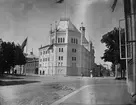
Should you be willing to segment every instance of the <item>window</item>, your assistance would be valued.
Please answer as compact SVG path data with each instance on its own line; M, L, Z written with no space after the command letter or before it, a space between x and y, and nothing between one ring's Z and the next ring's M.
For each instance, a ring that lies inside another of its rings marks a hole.
M52 39L52 43L54 43L54 39Z
M59 52L63 52L63 48L59 48Z
M72 66L75 67L76 67L76 63L72 63Z
M58 66L60 66L60 62L58 62Z
M76 38L76 44L78 44L78 40Z
M73 47L72 52L76 52L76 48L75 50Z
M59 61L61 59L59 55Z
M42 53L45 54L45 51Z
M71 38L71 43L73 43L73 38Z
M42 59L40 59L40 62L42 62Z
M42 55L42 52L40 52L40 55Z
M59 56L59 60L63 60L63 56Z
M39 66L41 67L41 63Z
M60 38L58 38L58 43L60 43Z
M76 61L76 57L72 57L72 61Z
M61 67L63 64L63 62L61 62Z
M74 44L75 42L75 37L73 42Z
M63 38L63 44L65 42L65 38Z
M48 58L48 61L50 61L50 58Z
M62 42L62 37L61 39L61 44Z
M63 56L61 56L61 60L63 60Z

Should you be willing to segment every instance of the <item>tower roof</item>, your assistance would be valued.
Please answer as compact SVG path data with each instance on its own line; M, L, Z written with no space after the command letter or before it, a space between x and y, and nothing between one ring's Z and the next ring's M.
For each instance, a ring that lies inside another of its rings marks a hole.
M59 31L65 31L68 27L68 30L78 32L80 31L74 26L76 25L73 25L69 18L61 18L57 27Z

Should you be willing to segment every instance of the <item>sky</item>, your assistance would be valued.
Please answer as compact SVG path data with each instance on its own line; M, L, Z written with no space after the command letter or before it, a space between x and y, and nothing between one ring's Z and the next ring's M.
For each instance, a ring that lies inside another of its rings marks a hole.
M0 39L1 37L3 41L8 41L17 43L22 44L26 37L28 37L28 43L27 50L28 54L32 49L33 47L33 51L38 57L39 53L38 48L42 45L46 45L50 42L48 42L50 28L50 24L55 24L55 21L60 21L58 20L62 17L69 17L72 22L77 28L78 30L81 25L81 21L82 22L86 28L86 35L87 39L91 39L93 43L95 50L95 61L98 65L100 63L104 63L101 59L100 57L103 56L104 51L106 47L100 41L103 35L110 31L115 27L119 27L119 20L123 18L124 17L123 10L123 5L122 0L118 0L118 2L116 8L114 12L112 12L111 8L111 4L112 6L114 0L64 0L64 2L60 4L56 4L54 0L0 0Z

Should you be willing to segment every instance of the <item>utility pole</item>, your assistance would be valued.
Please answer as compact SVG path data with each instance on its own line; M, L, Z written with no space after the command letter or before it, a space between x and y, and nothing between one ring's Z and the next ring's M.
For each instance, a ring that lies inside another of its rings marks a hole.
M128 65L129 66L127 70L127 80L128 90L129 92L132 96L135 102L136 102L136 0L124 0L124 8L125 18L126 34L127 37L125 38L127 39L126 42L127 43L131 43L132 45L132 58L128 63L128 61L126 62ZM128 50L127 51L128 53Z

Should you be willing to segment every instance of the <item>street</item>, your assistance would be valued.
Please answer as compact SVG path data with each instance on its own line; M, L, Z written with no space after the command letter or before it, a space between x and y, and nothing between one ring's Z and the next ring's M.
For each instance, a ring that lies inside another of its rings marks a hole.
M85 77L62 77L64 76L58 77L54 77L46 76L48 77L42 76L44 77L26 77L22 79L18 80L19 81L23 80L26 81L37 81L39 82L25 84L17 85L0 86L0 101L1 105L51 105L94 105L117 104L121 105L129 104L131 100L129 94L127 93L127 89L125 81L121 80L114 80L114 78L110 77L105 77L103 78L99 77L95 78Z

